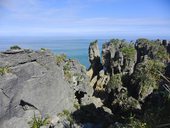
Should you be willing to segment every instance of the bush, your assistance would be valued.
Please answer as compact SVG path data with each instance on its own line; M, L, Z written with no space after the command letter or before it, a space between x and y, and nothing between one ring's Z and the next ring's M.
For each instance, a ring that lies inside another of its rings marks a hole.
M120 49L121 53L122 52L125 57L126 58L130 60L134 60L135 59L136 51L133 45L131 44L129 44L125 46Z
M92 42L91 41L90 45L94 45L99 41L96 40Z
M113 89L113 90L119 88L121 85L122 87L122 83L123 84L121 79L122 77L122 75L120 74L116 74L112 75L112 77L110 79L110 80L108 84L108 88Z
M45 126L46 125L50 123L48 122L50 122L48 117L44 118L40 117L36 117L34 114L34 118L33 116L32 121L29 122L30 126L30 128L40 128L41 126Z
M117 46L121 44L121 40L117 39L111 39L110 42L111 44Z
M63 112L58 114L58 116L66 117L66 118L70 123L70 125L71 127L74 122L73 118L71 114L68 110L64 109Z
M70 80L72 77L73 76L70 70L71 70L71 67L69 62L66 62L66 63L63 67L65 79L68 81L70 81Z
M131 128L149 128L149 125L148 127L147 123L141 121L135 118L133 117L135 116L131 116L129 120L129 122L128 126Z
M153 92L154 89L158 89L159 87L160 77L159 72L164 72L165 64L161 62L156 60L146 60L146 62L140 63L136 66L136 69L133 75L132 81L132 85L135 85L137 89L138 92L136 92L140 95L138 95L141 100L142 100L146 97Z
M167 62L169 60L169 56L167 52L165 47L163 46L159 46L156 54L157 59L162 60L160 61Z
M59 64L60 64L66 60L67 56L64 54L60 54L62 55L57 55L56 58L56 63Z
M0 67L0 75L3 75L10 72L10 69L7 67Z
M149 44L149 40L144 38L138 38L140 39L136 40L136 43L140 46L149 45L147 44ZM140 48L142 47L138 47Z
M80 108L80 104L78 103L74 103L74 105L73 105L75 109L79 109Z
M21 48L19 46L15 45L13 46L11 46L10 49L13 50L20 50Z
M42 48L39 50L43 51L46 51L46 48Z

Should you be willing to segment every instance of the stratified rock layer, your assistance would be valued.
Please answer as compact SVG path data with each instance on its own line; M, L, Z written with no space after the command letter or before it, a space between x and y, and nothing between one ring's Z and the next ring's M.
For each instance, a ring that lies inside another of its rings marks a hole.
M89 72L93 72L97 69L97 71L94 76L91 80L91 85L94 89L94 95L103 99L110 105L108 106L113 106L112 110L114 110L116 105L123 109L141 109L141 104L138 102L143 102L148 96L152 94L154 90L158 89L160 84L159 81L160 77L158 71L163 73L166 66L166 73L169 74L168 72L169 68L168 64L169 60L169 41L165 40L158 40L152 41L142 38L135 41L135 43L131 42L131 43L124 41L126 40L113 39L108 42L104 43L102 49L102 57L98 54L91 54L92 52L89 53L90 62L91 64ZM98 50L97 41L90 44L89 51L97 51L93 53L99 53ZM102 68L94 68L94 63L100 64L100 60L102 64ZM97 56L97 60L99 60L95 62L94 58Z
M87 86L85 80L86 71L81 71L81 67L79 63L72 61L71 63L74 70L74 73L81 76L79 80L76 75L76 80L72 87L64 78L63 68L59 67L56 63L56 59L54 55L50 51L46 50L37 51L27 50L9 50L0 54L0 67L7 67L11 70L9 72L2 75L0 75L0 128L29 128L28 121L30 121L34 115L35 111L38 111L41 116L50 115L48 116L56 115L61 112L65 109L72 111L74 108L73 106L76 101L74 92L79 91L86 92L86 88ZM72 89L76 89L75 91Z

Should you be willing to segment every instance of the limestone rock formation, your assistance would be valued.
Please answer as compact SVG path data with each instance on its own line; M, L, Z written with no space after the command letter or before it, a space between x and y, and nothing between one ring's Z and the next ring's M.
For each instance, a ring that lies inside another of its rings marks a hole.
M78 92L83 92L89 95L92 95L93 91L88 85L87 87L88 81L88 77L86 76L86 72L80 64L76 61L72 60L66 60L65 65L69 63L70 68L70 72L73 74L71 80L71 84L65 80L65 75L63 70L64 66L59 67L56 63L56 57L48 50L35 51L22 49L17 50L13 50L13 49L0 53L0 68L6 70L5 72L1 71L2 73L0 76L0 127L3 128L29 128L28 122L34 115L35 111L39 112L43 116L47 115L52 116L64 110L62 109L74 110L74 103L79 99L76 99L75 92L80 91Z
M22 49L17 46L11 47L11 49L0 53L0 128L29 128L32 123L38 119L42 122L47 117L48 124L46 124L37 128L90 128L95 127L99 128L120 127L145 127L148 122L142 122L151 118L163 121L159 124L163 124L165 120L164 115L166 115L166 118L170 116L169 109L170 104L169 96L170 84L169 80L170 72L170 58L169 49L170 43L166 40L149 40L141 38L134 43L124 41L126 40L113 39L106 43L104 43L101 53L101 58L97 41L92 42L89 47L89 55L90 67L88 71L77 60L69 59L64 55L55 55L46 49L42 49L39 51L35 51L27 49ZM159 125L152 124L152 128Z
M88 72L87 73L90 78L91 79L93 79L97 74L98 76L98 74L102 68L102 66L100 60L100 55L99 48L97 42L98 41L93 41L95 42L90 43L89 50L89 60L91 64L91 65Z
M107 72L111 74L122 73L127 73L132 74L134 69L135 64L137 60L136 61L137 54L135 49L133 45L134 44L129 44L123 41L116 39L114 39L109 42L104 44L103 46L102 55L102 60L104 68Z
M93 86L95 95L103 99L103 95L105 100L110 106L114 106L112 107L113 112L116 105L123 109L141 109L141 105L140 102L144 102L144 100L156 90L158 89L160 84L158 82L160 78L157 71L162 72L167 64L168 66L169 58L168 50L169 42L166 40L152 40L152 41L142 38L133 43L131 43L124 41L126 40L113 39L108 42L103 44L102 51L102 56L101 60L102 64L102 70L98 70L98 74L96 74L91 81L91 86ZM94 45L90 44L90 49L93 45L96 48L97 43L92 44ZM170 74L168 72L169 67L167 66L167 70L166 74ZM89 70L90 73L94 70ZM90 60L91 64L93 62ZM93 67L93 65L90 66Z
M99 91L105 91L103 90L107 87L105 87L108 83L110 79L110 76L109 75L104 73L104 70L101 70L99 73L99 79L97 80L96 87L95 89Z

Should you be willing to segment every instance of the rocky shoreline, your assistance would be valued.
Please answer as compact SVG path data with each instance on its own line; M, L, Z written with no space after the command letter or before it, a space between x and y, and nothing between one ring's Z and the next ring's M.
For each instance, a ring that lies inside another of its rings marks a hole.
M97 41L91 42L89 48L89 60L91 64L88 70L76 60L69 59L64 55L55 55L46 49L35 51L27 49L22 49L18 47L11 47L11 49L0 53L0 127L5 128L76 128L151 128L160 127L164 126L168 128L170 120L168 117L170 116L170 97L170 41L164 40L155 40L139 39L134 42L126 42L125 40L113 39L108 42L104 43L102 48L101 55L100 53Z

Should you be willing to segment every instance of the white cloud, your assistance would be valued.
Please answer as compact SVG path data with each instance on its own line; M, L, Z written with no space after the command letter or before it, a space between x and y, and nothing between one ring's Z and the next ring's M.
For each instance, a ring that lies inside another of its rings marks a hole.
M21 34L29 34L56 33L79 34L92 34L96 33L101 34L113 33L122 34L133 34L137 33L146 34L154 34L158 33L167 35L170 34L170 19L156 18L131 18L97 17L90 18L87 15L85 19L84 16L80 16L79 13L89 5L82 4L82 1L78 0L67 0L63 6L57 7L48 7L40 0L0 0L0 7L8 10L9 11L8 15L1 16L0 26L1 30L0 34L16 34L14 33ZM101 2L105 0L87 0L87 2L93 1L94 2ZM116 0L107 0L107 2L114 1L118 1ZM51 2L55 2L55 0L51 0Z

